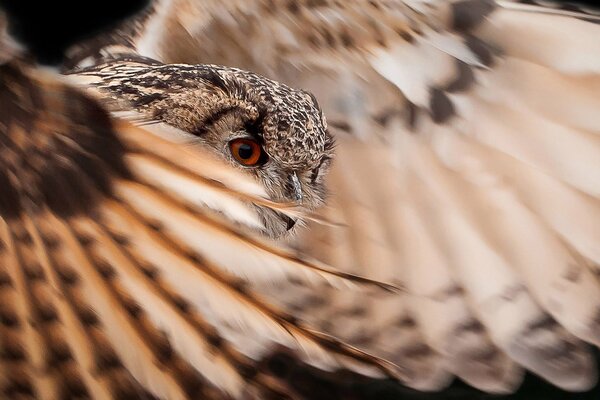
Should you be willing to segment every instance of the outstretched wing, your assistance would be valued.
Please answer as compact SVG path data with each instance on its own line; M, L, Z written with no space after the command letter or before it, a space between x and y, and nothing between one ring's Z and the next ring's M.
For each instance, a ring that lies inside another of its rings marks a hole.
M354 282L391 289L387 286L335 271L258 237L253 229L261 228L255 207L268 207L285 214L299 211L268 201L260 185L202 151L160 137L168 128L155 125L152 132L110 116L97 100L70 86L56 75L14 58L0 68L0 398L66 398L88 396L95 399L156 397L166 399L295 397L293 389L268 364L259 362L280 348L287 349L304 361L325 371L345 368L373 375L402 373L396 367L313 330L265 299L252 282L294 277L309 284L326 281L338 286Z
M481 389L493 392L511 392L519 385L525 368L568 390L583 390L596 383L596 367L588 345L600 345L600 240L600 95L600 26L593 10L540 6L527 2L479 0L415 1L196 1L161 1L137 45L142 54L168 62L208 62L245 68L314 92L337 136L339 155L330 178L331 206L323 211L346 227L314 226L298 246L339 268L403 284L407 293L380 297L358 293L303 293L284 289L290 308L322 328L407 367L410 377L405 383L420 389L440 389L455 375Z

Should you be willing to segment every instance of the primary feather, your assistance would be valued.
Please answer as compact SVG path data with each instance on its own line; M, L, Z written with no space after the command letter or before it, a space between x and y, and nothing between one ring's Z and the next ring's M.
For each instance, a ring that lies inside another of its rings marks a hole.
M323 370L349 369L376 376L402 374L396 366L316 331L267 300L252 282L293 278L309 285L325 280L337 286L368 284L390 291L396 288L346 273L340 273L257 235L257 229L265 230L264 221L256 217L257 208L302 217L302 210L271 201L258 182L214 157L209 151L168 140L174 129L154 124L152 132L111 115L96 96L87 95L54 73L37 67L17 53L11 58L0 41L0 54L8 56L0 68L0 323L0 396L4 398L145 398L149 396L166 399L296 397L295 389L262 361L282 349ZM185 183L185 189L172 184L172 178Z
M598 136L599 30L597 13L583 8L554 6L550 3L479 0L427 1L202 1L174 0L156 2L149 18L131 38L130 49L163 62L212 63L242 67L314 92L323 108L338 144L338 159L327 182L333 196L323 214L339 226L312 225L296 242L299 248L341 269L400 283L407 292L366 299L364 293L309 292L284 286L272 295L296 313L325 330L407 367L406 384L423 390L441 389L454 374L483 391L512 392L519 386L525 368L563 388L576 391L593 387L598 376L589 345L598 346L600 287L598 280L598 238L600 223L600 142Z

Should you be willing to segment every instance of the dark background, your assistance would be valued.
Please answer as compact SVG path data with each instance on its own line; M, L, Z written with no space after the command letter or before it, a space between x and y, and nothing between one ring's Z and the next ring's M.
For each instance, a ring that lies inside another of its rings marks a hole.
M13 27L13 33L30 47L42 62L51 64L59 61L63 51L70 44L107 26L113 25L147 4L148 0L61 1L25 0L0 0L0 5L11 14L11 21L18 21ZM402 387L392 382L376 382L348 383L345 389L355 393L359 398L385 400L440 400L444 399L469 400L600 400L600 385L587 393L569 393L562 391L532 375L527 375L521 389L512 396L496 396L478 392L458 380L445 392L434 394L424 394ZM580 4L598 5L593 1L580 1Z
M11 33L30 48L40 61L46 64L56 64L61 61L63 52L71 44L81 39L108 28L141 9L148 4L150 0L82 0L78 1L70 0L49 1L43 0L0 0L0 6L10 14L11 26Z

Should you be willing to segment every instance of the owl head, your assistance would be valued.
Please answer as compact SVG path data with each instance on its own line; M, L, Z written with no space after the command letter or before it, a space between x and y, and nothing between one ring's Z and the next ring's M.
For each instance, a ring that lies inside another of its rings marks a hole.
M264 187L272 200L279 202L294 202L306 209L312 210L323 203L326 192L323 180L333 157L334 139L328 131L322 112L313 95L305 91L295 89L253 73L237 69L210 65L157 64L151 65L136 63L113 62L84 72L103 78L96 83L101 90L120 100L126 100L130 106L152 119L167 123L193 136L193 142L206 147L235 166L254 176ZM260 208L259 214L264 223L267 235L277 237L291 231L297 221L268 209Z

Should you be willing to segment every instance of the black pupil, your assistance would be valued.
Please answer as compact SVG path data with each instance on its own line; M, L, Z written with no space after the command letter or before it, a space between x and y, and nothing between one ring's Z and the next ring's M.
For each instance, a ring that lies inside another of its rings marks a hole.
M240 158L244 159L248 159L252 157L254 151L252 146L246 143L242 143L238 148L238 154Z

